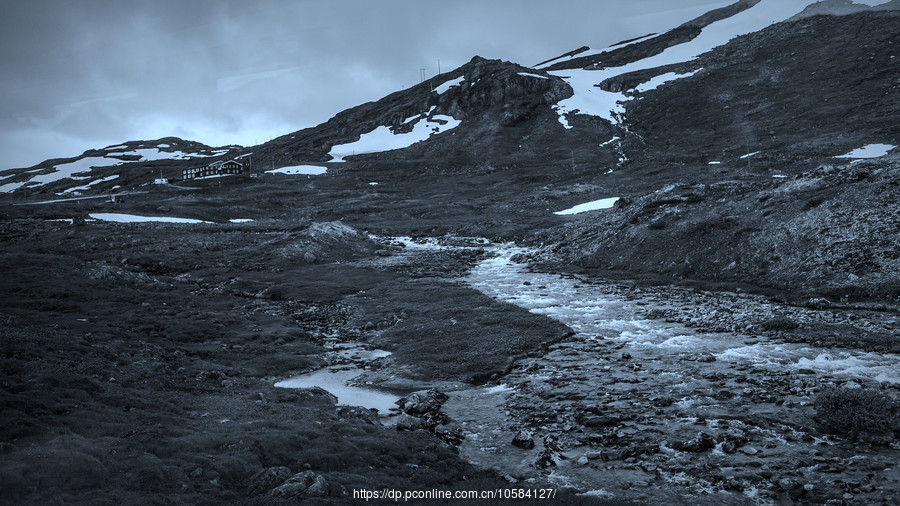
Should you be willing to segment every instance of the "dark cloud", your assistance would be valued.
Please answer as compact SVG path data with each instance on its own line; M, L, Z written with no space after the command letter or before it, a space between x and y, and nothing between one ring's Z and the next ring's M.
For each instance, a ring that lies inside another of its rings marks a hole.
M527 65L583 45L601 47L623 39L666 28L729 1L680 0L677 16L656 16L628 24L628 19L670 8L667 0L600 1L596 0L521 1L309 0L228 1L30 0L26 2L4 2L0 9L0 95L0 151L6 156L2 168L30 165L51 157L72 156L84 150L128 140L176 135L211 144L253 144L294 130L318 124L342 110L418 83L420 67L433 76L439 68L446 72L477 55L514 61Z

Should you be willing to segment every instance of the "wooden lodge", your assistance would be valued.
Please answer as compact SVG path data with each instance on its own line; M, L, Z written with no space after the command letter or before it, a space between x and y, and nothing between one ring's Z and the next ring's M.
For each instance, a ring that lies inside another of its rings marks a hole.
M201 167L194 167L183 170L183 179L185 180L216 176L242 174L245 169L244 163L234 160L218 161Z

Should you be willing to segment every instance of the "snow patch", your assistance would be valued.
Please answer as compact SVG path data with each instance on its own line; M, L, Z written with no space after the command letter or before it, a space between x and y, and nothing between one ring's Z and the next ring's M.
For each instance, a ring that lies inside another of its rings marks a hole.
M23 186L26 182L15 182L11 183L0 185L0 192L5 193L10 193Z
M550 79L546 76L524 72L520 72L517 74L522 76L529 77L530 77L542 79Z
M449 90L451 87L458 86L464 81L464 76L460 76L459 78L453 79L442 84L437 87L432 91L434 91L439 94L442 94Z
M612 208L615 203L620 198L616 197L611 198L606 198L581 204L565 210L554 212L557 215L572 215L590 211Z
M63 191L62 194L70 193L76 191L80 191L89 190L93 186L105 182L111 181L117 179L120 175L112 175L107 177L98 179L92 181L86 185L69 188Z
M740 156L740 159L745 159L754 156L759 153L761 152L759 151L751 153L750 153Z
M448 115L433 115L431 119L423 119L414 124L412 131L407 133L395 134L388 126L380 126L370 132L361 135L359 140L346 144L333 146L329 154L335 162L342 162L344 157L360 154L380 152L409 147L414 143L426 140L432 135L453 129L462 122Z
M601 147L607 146L608 145L620 139L619 138L618 136L614 136L609 140L599 145Z
M127 214L115 213L92 213L88 215L94 219L103 221L123 223L133 223L154 222L175 223L196 224L205 223L213 223L206 221L193 219L170 217L151 217Z
M290 166L266 171L266 173L300 175L318 175L325 174L327 170L325 167L310 165L301 165L297 166Z
M230 219L229 222L232 223L247 223L252 222L255 220L251 219Z
M844 158L861 159L878 158L887 155L892 150L896 148L896 146L885 144L869 144L843 155L837 156L834 158Z
M664 84L672 81L689 77L690 77L704 69L701 68L681 75L674 72L666 73L655 77L637 86L635 90L642 93L648 91L654 90Z

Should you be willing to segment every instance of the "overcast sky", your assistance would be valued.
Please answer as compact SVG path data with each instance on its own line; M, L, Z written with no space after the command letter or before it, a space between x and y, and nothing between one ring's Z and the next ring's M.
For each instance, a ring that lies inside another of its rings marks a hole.
M216 146L230 144L251 145L325 121L342 110L419 83L421 67L428 76L451 70L478 56L512 61L528 66L584 45L598 49L628 38L665 30L732 1L692 0L335 0L0 0L0 154L0 170L33 165L49 158L76 156L87 150L134 140L176 136Z

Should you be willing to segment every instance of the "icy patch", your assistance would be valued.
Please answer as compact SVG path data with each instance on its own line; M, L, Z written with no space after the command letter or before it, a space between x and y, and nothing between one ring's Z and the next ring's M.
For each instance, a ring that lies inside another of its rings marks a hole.
M541 79L550 79L546 76L524 72L520 72L517 74L523 76L527 77L531 77Z
M194 224L207 223L213 223L211 222L193 219L169 217L150 217L117 213L92 213L88 216L97 220L112 222L125 223L157 222L174 223Z
M864 159L881 157L887 155L892 150L896 148L896 146L885 144L869 144L843 155L837 156L834 158L841 158Z
M266 173L271 173L299 175L320 175L325 174L327 170L325 167L310 165L300 165L298 166L290 166L266 171Z
M607 198L589 202L577 205L571 208L559 211L553 213L557 215L572 215L590 211L605 209L611 208L619 199L617 196L612 198Z
M451 87L458 86L464 81L464 76L460 76L459 78L453 79L442 84L437 87L432 91L434 91L439 94L442 94L449 90Z
M229 222L232 223L247 223L252 222L255 220L251 219L230 219Z
M635 88L636 91L641 93L657 89L660 86L666 83L680 79L686 78L692 76L702 70L702 68L683 74L678 74L674 72L671 72L654 77L648 81L642 83Z
M380 152L406 148L417 142L426 140L432 135L450 130L462 123L451 116L443 115L433 115L431 119L424 119L415 123L412 130L408 133L396 134L388 127L380 126L370 132L361 135L359 140L346 144L333 146L329 154L335 162L342 162L344 157L360 154Z

